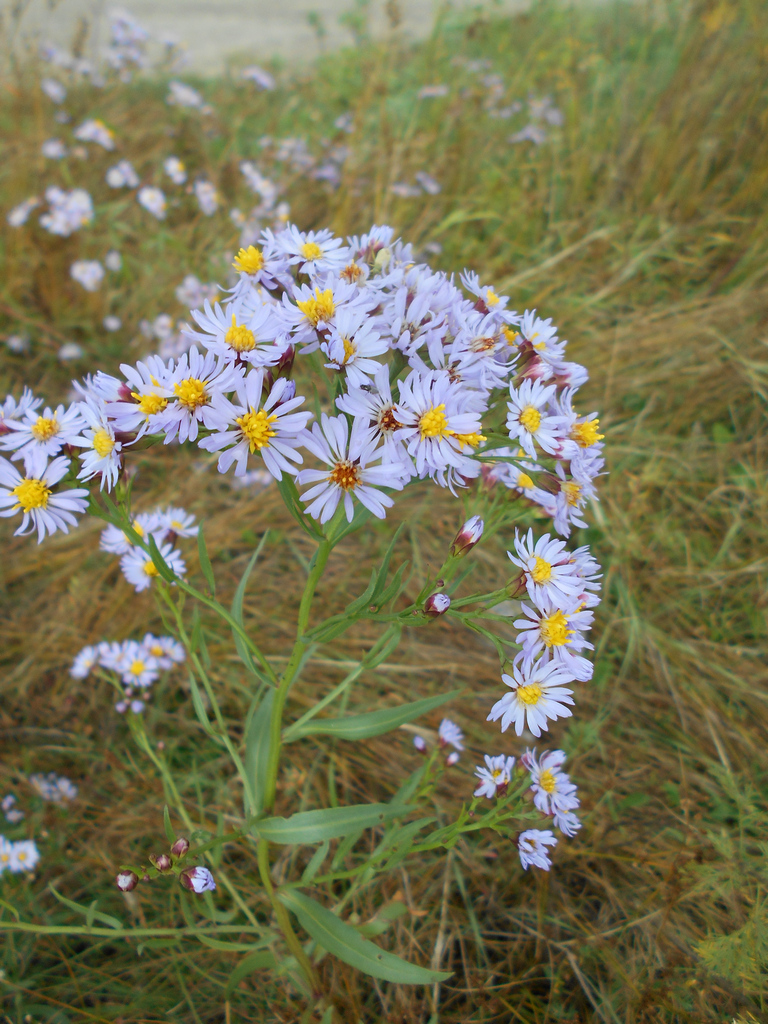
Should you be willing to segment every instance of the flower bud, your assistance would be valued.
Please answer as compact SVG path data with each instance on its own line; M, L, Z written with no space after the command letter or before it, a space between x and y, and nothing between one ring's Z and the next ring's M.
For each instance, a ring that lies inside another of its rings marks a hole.
M525 573L521 570L518 574L510 579L507 583L505 588L505 592L508 597L512 599L518 598L527 592L527 578Z
M413 744L417 751L421 753L425 752L427 747L426 743L423 737L419 735L415 735L413 739Z
M185 856L189 850L190 844L188 840L184 837L178 837L172 846L170 852L173 857L181 858Z
M476 515L465 522L456 536L451 547L451 554L455 557L462 557L473 547L477 544L483 534L484 526L484 521L480 516Z
M429 616L434 618L444 614L450 606L451 602L450 598L447 594L441 593L433 593L426 601L424 605L424 612Z
M122 871L116 875L116 882L117 886L121 891L126 892L132 891L138 885L139 879L137 875L132 871Z
M206 891L215 891L216 885L214 878L210 870L204 867L199 866L186 869L179 874L179 881L182 886L188 890L197 894L201 894Z
M458 763L460 756L459 751L452 751L446 758L446 766L450 767Z
M150 862L155 866L158 871L163 872L167 871L172 867L170 857L166 854L157 855L153 854L149 856Z

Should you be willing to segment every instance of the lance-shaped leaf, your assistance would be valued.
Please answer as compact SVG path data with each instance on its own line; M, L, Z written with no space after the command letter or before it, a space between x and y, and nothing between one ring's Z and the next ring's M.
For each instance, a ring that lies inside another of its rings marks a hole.
M203 525L200 524L198 530L198 551L200 566L207 583L211 596L215 597L215 581L211 563L204 538Z
M244 629L243 605L246 588L253 569L267 540L268 532L266 530L244 571L233 598L231 609L231 614L236 623ZM242 637L234 628L232 634L237 652L243 664L259 678L263 679L264 675L256 666L251 652Z
M296 890L279 891L279 898L297 917L302 926L317 944L344 962L373 977L402 984L433 984L451 978L451 973L430 970L408 962L362 937L356 929L339 918L312 898Z
M431 711L459 695L461 691L455 690L450 692L399 706L340 718L313 719L293 731L290 727L284 733L284 741L292 741L310 735L329 735L339 739L358 740L378 736Z
M244 763L246 774L250 782L250 793L245 793L246 813L259 814L263 808L265 784L269 761L270 743L269 729L275 690L269 688L264 695L258 707L254 712L247 727Z
M316 810L297 813L288 818L272 817L257 821L252 827L253 833L262 839L279 844L313 844L347 835L352 832L377 826L395 817L402 817L412 809L399 804L394 806L382 803L374 803Z

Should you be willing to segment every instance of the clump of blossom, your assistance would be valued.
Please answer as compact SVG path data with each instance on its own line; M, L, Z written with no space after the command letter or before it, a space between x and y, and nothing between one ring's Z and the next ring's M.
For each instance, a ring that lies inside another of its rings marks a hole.
M122 267L122 255L116 250L110 250L106 255L104 259L104 264L107 269L113 272L119 271Z
M104 53L109 66L120 73L125 82L130 79L129 67L143 68L147 66L146 45L149 39L149 33L124 9L111 12L110 23L110 42Z
M201 94L192 87L178 80L173 80L169 82L169 92L166 98L166 102L170 105L174 105L189 108L200 109L204 107L205 102Z
M41 146L41 154L48 159L59 160L65 158L67 151L64 143L61 139L52 138L43 142Z
M0 808L6 820L9 824L16 824L23 820L25 816L23 812L16 806L17 802L17 797L13 794L7 794L0 802Z
M166 215L166 211L167 205L165 196L161 189L153 186L143 186L137 194L137 199L140 205L158 219L164 219Z
M554 847L557 843L557 839L551 831L532 829L522 832L518 839L518 849L522 867L526 870L530 867L536 867L542 870L549 870L551 866L548 847Z
M39 794L44 800L60 804L71 802L77 798L78 787L67 778L52 772L47 774L35 774L28 776L28 782Z
M158 509L151 513L140 513L133 519L131 526L142 540L152 536L162 557L178 576L186 575L186 565L181 553L173 546L177 539L186 539L197 535L198 529L194 517L181 508L171 506L163 510ZM140 592L150 587L158 572L151 557L142 548L135 545L133 539L116 527L109 525L102 531L100 543L101 549L119 556L121 569L126 579Z
M121 160L107 171L105 177L106 183L112 188L117 189L126 187L131 188L139 187L140 179L129 160Z
M6 217L7 223L12 227L19 227L25 224L28 219L30 214L36 207L40 205L40 200L36 195L25 200L10 210Z
M214 302L219 293L219 286L213 283L203 284L194 274L185 276L182 282L175 290L175 294L178 301L192 310L202 308L206 302Z
M74 137L80 141L85 142L91 142L96 144L107 150L113 150L115 147L115 139L114 132L110 129L99 119L88 119L79 126L74 132Z
M67 90L65 86L56 79L50 78L43 78L40 83L42 91L56 104L63 103L67 94Z
M444 718L440 723L438 730L438 742L441 747L452 746L456 750L461 752L464 748L463 744L464 736L462 730L450 719Z
M87 290L92 292L98 290L104 277L105 272L101 263L96 260L78 260L70 267L70 276Z
M0 875L6 870L12 873L32 872L40 859L40 855L34 840L22 840L14 842L6 840L4 836L0 835Z
M515 758L511 756L500 755L496 756L484 755L485 766L478 766L474 773L480 781L480 785L474 792L475 797L483 796L489 799L504 795L511 780L515 762Z
M203 180L199 180L194 183L193 189L201 211L206 216L210 216L214 214L219 207L220 201L219 195L215 187L210 181Z
M250 65L242 70L241 77L246 80L254 82L261 90L273 90L275 87L275 81L274 76L262 68L256 65Z
M164 160L163 167L166 174L174 184L181 185L185 183L187 179L187 174L185 166L181 160L173 155Z
M110 332L116 332L122 327L122 320L118 317L114 315L107 315L102 322L104 329Z
M83 648L75 658L70 670L71 677L81 680L86 678L97 668L105 670L110 676L121 695L114 707L121 714L128 710L139 713L145 708L148 691L161 674L184 662L186 655L183 647L173 637L165 636L157 637L148 633L141 641L103 642Z
M84 189L74 189L67 192L55 186L47 189L45 193L46 200L49 204L49 210L40 217L40 224L51 233L65 237L70 235L93 219L94 212L90 195Z

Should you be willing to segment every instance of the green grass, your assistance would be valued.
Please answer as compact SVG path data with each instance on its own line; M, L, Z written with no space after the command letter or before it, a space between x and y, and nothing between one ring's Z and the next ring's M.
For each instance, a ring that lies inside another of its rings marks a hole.
M397 892L411 910L381 937L389 949L426 964L439 938L453 979L440 989L439 1022L762 1022L768 1013L766 683L766 440L768 284L768 20L758 1L563 9L542 5L507 21L485 14L445 22L416 48L399 41L328 56L272 93L257 95L230 79L200 84L216 113L208 120L165 107L162 82L71 91L73 117L103 116L146 182L171 151L210 175L230 203L248 209L237 161L258 156L260 136L302 135L315 153L341 113L354 114L343 181L336 193L285 169L262 168L284 184L293 220L346 233L386 220L419 246L440 242L437 265L475 268L522 308L535 306L554 318L592 376L585 404L601 410L610 471L585 536L606 568L594 682L582 690L576 717L550 734L566 750L583 798L584 829L560 848L550 877L523 876L508 845L485 838L458 846L452 858L407 865L354 907L364 921ZM1 791L15 787L30 811L19 833L34 835L44 857L35 877L0 878L0 896L37 923L73 923L45 885L139 925L183 923L180 898L158 887L124 901L110 880L120 860L148 853L162 840L163 781L136 749L102 686L71 681L69 659L87 641L138 635L160 623L150 597L136 596L97 547L98 526L88 523L71 536L37 547L3 529L0 568ZM98 208L93 226L67 239L3 227L0 284L0 332L30 334L30 355L0 354L0 394L27 381L50 399L64 397L71 374L55 357L62 340L77 340L87 352L75 374L135 359L148 349L137 322L162 312L183 315L172 294L185 272L220 281L238 238L224 211L210 220L183 206L162 226L102 184L110 155L56 169L38 156L41 141L57 133L48 102L35 88L39 70L27 63L0 98L2 208L58 180L90 188ZM3 946L0 1004L9 1021L293 1021L301 1002L287 986L252 973L225 999L224 985L240 958L196 944L147 948L83 939L16 936ZM141 507L176 499L204 518L220 589L231 595L257 532L275 530L246 603L247 622L271 653L285 650L297 599L297 558L309 550L270 489L257 496L230 490L198 461L152 454L140 466ZM496 655L478 640L438 624L409 638L393 660L361 681L351 701L362 708L465 686L454 708L471 738L461 783L468 791L473 758L495 743L483 717L499 685ZM298 743L280 786L281 808L319 804L334 785L342 803L391 794L412 757L407 733L362 744ZM163 745L190 815L211 827L240 813L240 792L216 750L205 745L183 688L158 700L148 728ZM435 1014L432 993L368 981L327 959L321 969L346 1021L423 1021ZM480 78L455 59L485 60L506 82L508 99L549 92L566 116L542 147L505 141L525 121L488 118ZM403 546L419 574L441 557L461 515L431 487L398 504L393 520L408 522ZM347 542L334 557L322 597L333 610L360 589L387 533L371 526L360 548ZM237 736L249 704L246 684L211 626L210 649L232 734ZM66 813L37 803L18 782L21 772L56 769L78 782L82 796ZM88 297L67 275L73 258L101 257L112 246L124 252L124 269L100 292ZM266 912L251 855L228 847L222 864L239 898L262 921ZM308 668L288 711L296 716L340 674L322 650ZM400 201L388 189L425 168L442 183L440 195ZM480 548L478 574L501 585L506 557L496 542ZM124 331L106 337L98 325L109 310L124 317ZM417 101L420 86L450 82L448 98ZM353 658L365 637L357 633L332 650ZM437 799L448 813L457 797L447 786Z

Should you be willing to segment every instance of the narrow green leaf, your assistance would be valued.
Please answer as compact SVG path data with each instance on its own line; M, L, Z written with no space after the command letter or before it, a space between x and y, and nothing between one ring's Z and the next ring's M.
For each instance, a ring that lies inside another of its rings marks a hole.
M384 590L391 560L397 542L406 524L402 523L395 532L388 547L378 573L376 587L372 597L371 603L378 604L380 595Z
M237 967L231 973L226 986L225 995L228 999L241 981L255 971L262 969L273 969L276 965L275 956L269 951L251 952L243 959Z
M411 809L400 805L374 803L316 810L297 813L288 818L272 817L257 821L252 827L252 832L260 838L280 844L313 844L347 835L352 832L377 826L395 817L405 815Z
M292 741L310 735L329 735L338 739L353 740L365 739L386 733L431 711L458 696L462 691L455 690L450 692L399 706L341 718L313 719L294 732L286 730L285 739Z
M199 526L197 535L199 560L201 569L208 585L211 596L215 598L215 580L211 563L205 542L202 522Z
M213 949L224 952L241 952L252 953L258 948L274 942L276 937L275 933L266 933L264 937L250 942L240 942L228 941L212 938L203 933L199 933L195 936L201 943Z
M302 885L309 885L318 872L329 852L329 841L325 840L317 849L308 863L302 874L301 881Z
M111 928L116 929L120 929L124 928L123 923L115 917L96 910L95 902L88 907L79 904L61 895L51 883L48 888L57 900L63 904L86 918L87 922L90 918L89 928L95 919Z
M252 717L247 731L244 761L245 770L251 785L252 798L246 792L246 814L260 814L263 808L264 790L269 760L270 737L269 729L275 690L269 688Z
M374 917L358 927L358 931L366 938L374 937L381 934L391 926L392 922L407 912L407 908L405 904L399 901L394 901L381 907Z
M160 552L157 544L153 535L149 533L147 542L151 558L160 576L167 582L174 582L176 578L174 573L165 561Z
M231 610L232 616L240 627L244 629L243 612L243 605L246 588L253 569L267 540L268 532L267 530L262 537L251 558L241 578L232 601ZM246 667L260 679L264 676L257 667L251 653L242 637L233 628L232 632L233 638L238 655Z
M176 836L171 823L168 805L165 805L163 812L164 830L167 841L172 845L176 841Z
M394 573L392 581L389 585L377 598L377 604L382 607L386 605L392 600L399 595L404 586L403 577L410 564L409 561L405 561Z
M299 493L293 480L289 475L284 473L281 480L276 482L279 491L289 512L293 517L306 532L317 539L323 539L323 534L312 518L305 515L300 504Z
M98 900L94 899L88 908L86 916L86 927L89 929L93 927L96 910L98 904Z
M451 977L451 973L433 971L408 962L363 938L355 928L337 917L330 911L308 896L296 890L279 891L279 898L296 916L304 929L321 947L348 964L370 976L402 984L420 984L425 985L443 981Z

